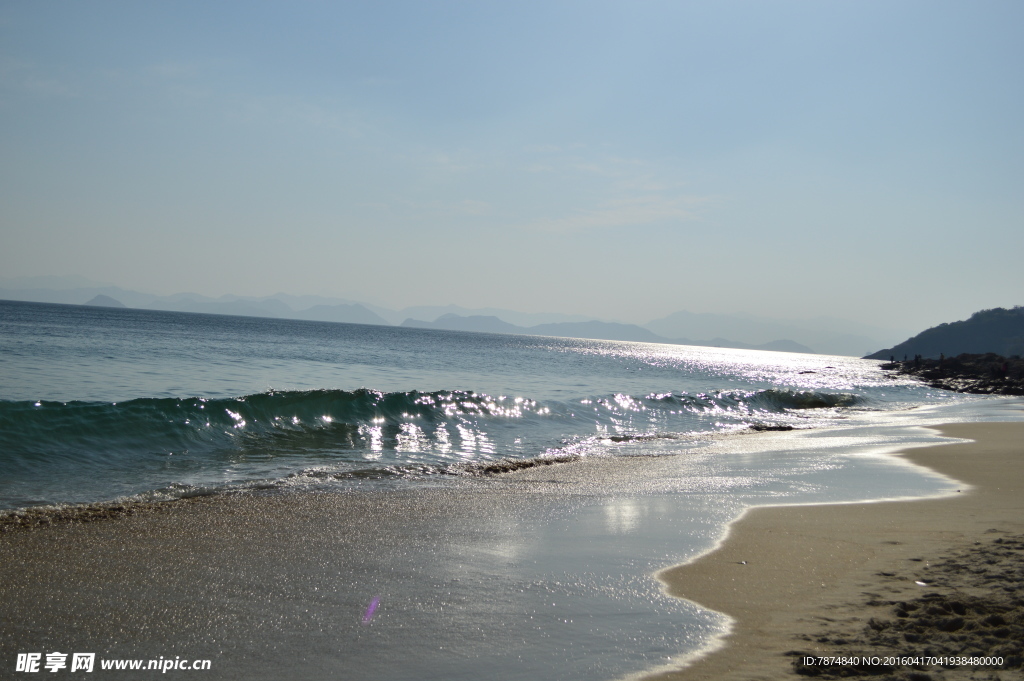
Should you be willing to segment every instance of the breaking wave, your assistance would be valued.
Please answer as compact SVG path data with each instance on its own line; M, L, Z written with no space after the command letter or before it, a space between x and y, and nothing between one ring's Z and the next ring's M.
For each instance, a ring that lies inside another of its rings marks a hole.
M122 493L135 494L157 489L180 490L171 496L271 479L280 481L296 475L308 477L386 478L447 473L472 474L501 472L563 456L578 456L579 442L619 443L683 437L688 433L755 427L777 429L802 418L799 413L819 409L839 410L865 405L864 399L852 394L772 389L699 393L667 392L637 396L618 394L544 403L523 396L495 396L459 390L390 392L358 390L271 391L234 398L143 398L120 402L0 401L0 467L20 480L39 479L56 470L73 471L83 479L110 476L122 481ZM7 505L47 503L49 499L18 497L16 490L6 490Z

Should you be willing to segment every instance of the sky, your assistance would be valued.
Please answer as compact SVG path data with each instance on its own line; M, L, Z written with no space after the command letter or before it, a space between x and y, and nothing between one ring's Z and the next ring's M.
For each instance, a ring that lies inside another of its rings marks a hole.
M280 292L334 296L392 307L451 304L568 313L641 324L679 310L796 318L831 316L891 327L920 329L982 309L1024 303L1024 2L1009 1L684 1L404 2L0 2L0 276L78 275L145 292L262 295Z

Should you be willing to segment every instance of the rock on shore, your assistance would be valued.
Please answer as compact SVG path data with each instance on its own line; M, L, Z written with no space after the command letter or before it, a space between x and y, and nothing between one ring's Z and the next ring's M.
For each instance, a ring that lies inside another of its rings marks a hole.
M918 357L908 360L890 362L882 365L882 369L916 377L933 387L964 393L1012 395L1024 395L1024 359L1017 357L1008 358L991 353L981 354L962 354L955 357L943 357L932 359Z

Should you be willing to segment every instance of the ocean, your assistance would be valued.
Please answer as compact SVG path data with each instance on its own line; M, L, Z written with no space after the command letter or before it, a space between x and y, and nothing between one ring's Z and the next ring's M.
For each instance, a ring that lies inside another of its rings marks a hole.
M948 393L881 371L879 362L846 357L580 339L520 336L0 301L0 509L159 501L198 496L269 495L286 499L308 495L368 493L396 501L424 491L473 495L516 486L503 519L500 546L478 553L468 571L478 576L453 587L439 556L481 528L463 528L448 543L417 554L414 541L387 560L419 565L402 584L352 586L352 607L379 609L374 633L352 618L361 643L342 657L352 679L373 670L372 679L473 678L483 664L487 678L610 679L673 663L707 648L727 625L721 616L661 594L652 572L710 549L741 510L756 505L906 498L953 493L958 483L888 455L898 448L934 444L942 439L922 426L950 421L1011 419L1008 400ZM447 603L445 634L424 604L408 605L439 582L457 589L459 607ZM586 484L556 486L541 476L507 477L570 461L585 471ZM403 618L401 646L424 644L416 663L396 659L386 625ZM558 634L532 620L555 597L575 615L559 620ZM490 635L515 644L482 647L474 637Z

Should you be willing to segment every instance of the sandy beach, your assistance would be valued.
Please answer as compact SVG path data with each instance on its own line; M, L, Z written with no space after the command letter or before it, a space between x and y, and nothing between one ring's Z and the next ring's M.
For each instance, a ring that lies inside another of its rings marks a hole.
M21 652L94 652L99 659L210 659L212 666L203 679L326 679L437 680L493 678L612 678L651 667L679 652L682 635L701 638L717 626L717 617L700 632L691 625L696 608L664 594L650 574L679 555L687 527L675 514L674 493L636 493L636 484L660 485L687 462L675 457L612 458L532 468L503 475L441 481L436 487L345 492L219 495L149 506L88 522L63 521L0 533L0 658L7 671ZM83 678L124 678L111 670ZM751 443L772 434L752 434ZM718 524L703 527L717 534Z
M1024 613L1024 426L1018 423L950 424L941 428L942 434L974 441L911 450L900 455L966 483L962 491L949 498L903 502L753 508L734 524L721 548L691 563L660 572L670 592L731 616L736 621L722 648L682 671L656 676L663 681L710 679L776 679L795 674L852 676L890 673L905 679L1020 678ZM853 668L808 668L798 663L805 656L899 656L903 655L1000 655L1016 669L996 670L991 666L941 668L935 665Z
M540 467L422 490L217 496L156 505L92 522L66 521L0 533L0 651L7 666L23 651L93 651L101 658L211 659L210 679L486 679L482 670L501 663L503 679L545 678L545 664L518 632L530 632L540 641L560 641L557 656L581 678L616 678L626 656L632 669L656 669L678 653L672 638L657 646L659 632L680 634L677 604L693 607L660 593L650 572L673 561L690 530L677 508L680 490L709 470L685 457L628 457ZM671 594L727 614L737 621L722 650L665 679L769 679L794 674L793 654L898 653L908 647L859 643L868 620L896 620L893 604L934 593L991 597L992 585L967 588L964 575L947 565L960 551L1015 549L1024 523L1024 424L949 425L943 433L978 442L914 449L901 455L971 485L949 498L907 502L756 508L734 523L722 547L694 563L661 571ZM720 445L735 448L796 444L786 433L755 433L721 439ZM597 630L606 631L608 646L575 654L572 649ZM1015 589L1019 579L996 582L1000 589ZM991 552L978 559L983 563L1004 558Z

